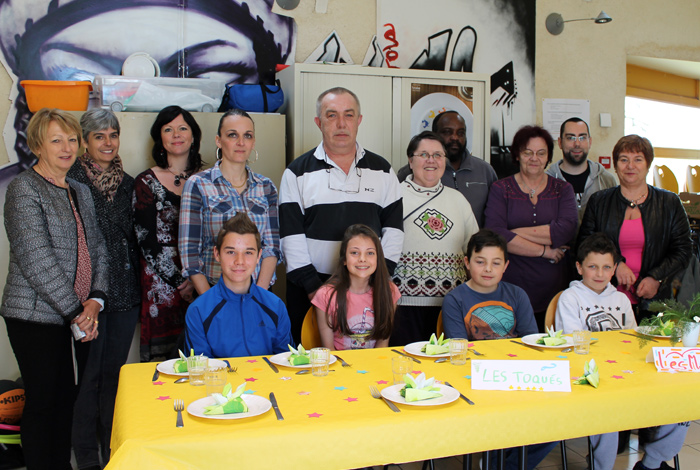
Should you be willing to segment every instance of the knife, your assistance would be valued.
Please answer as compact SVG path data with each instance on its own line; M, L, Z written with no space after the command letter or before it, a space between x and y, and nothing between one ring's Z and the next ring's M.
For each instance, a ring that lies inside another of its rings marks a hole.
M512 342L521 346L524 346L537 351L540 352L544 352L544 351L538 348L524 343L519 341L513 340L509 340Z
M458 391L459 394L461 398L465 400L469 405L475 405L475 403L468 398L451 385L449 382L445 381L444 384Z
M155 371L153 375L152 382L155 382L159 377L159 372L156 364L156 368Z
M271 363L267 357L263 357L263 359L270 367L275 373L279 373L279 371L275 365Z
M644 339L648 341L654 342L658 342L657 340L652 338L651 336L642 334L637 334L629 333L622 331L618 331L619 333L631 336L638 338Z
M275 396L273 392L270 392L269 397L272 406L276 414L277 418L277 420L284 420L280 410L279 409L277 401Z
M421 362L421 361L411 356L400 351L395 349L392 349L390 350L400 355L407 357L415 362L420 364Z

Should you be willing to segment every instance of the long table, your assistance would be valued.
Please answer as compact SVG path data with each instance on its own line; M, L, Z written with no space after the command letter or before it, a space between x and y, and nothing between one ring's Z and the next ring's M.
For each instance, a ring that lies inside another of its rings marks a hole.
M381 389L392 384L391 359L396 355L387 348L338 352L353 367L347 368L336 362L328 376L295 375L296 370L283 367L275 374L260 357L233 358L229 362L239 370L227 376L234 387L246 381L248 389L265 398L274 391L285 419L278 422L272 410L257 417L223 421L193 417L184 412L184 428L176 428L172 399L183 399L187 405L205 395L204 387L173 383L177 377L160 374L159 381L151 382L155 363L125 365L121 371L112 436L110 470L144 468L191 469L272 468L307 469L311 468L340 469L421 460L579 437L606 432L700 419L700 373L657 373L654 365L644 361L651 346L671 346L666 339L640 349L636 339L617 332L594 333L599 341L591 346L590 355L563 354L560 350L535 350L504 340L473 342L472 348L483 354L482 359L570 360L571 376L583 375L583 362L595 358L601 374L600 387L572 385L572 392L493 391L471 390L471 360L463 367L421 358L414 370L449 383L476 403L473 407L462 400L431 407L400 405L401 413L393 413L383 401L372 398L367 387L374 385Z

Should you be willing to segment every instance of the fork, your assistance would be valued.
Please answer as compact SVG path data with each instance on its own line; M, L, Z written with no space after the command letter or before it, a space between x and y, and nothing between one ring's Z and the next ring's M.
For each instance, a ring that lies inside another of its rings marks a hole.
M474 349L472 348L470 348L467 350L473 353L478 356L481 356L485 354L480 353Z
M184 401L182 400L178 399L174 400L174 409L177 413L177 416L176 427L182 427L184 426L181 413L184 409Z
M341 362L342 367L351 367L351 364L350 364L345 361L340 357L334 354L335 358Z
M225 364L226 362L228 372L231 373L237 373L237 367L232 367L229 361L228 360L224 360Z
M392 411L396 412L400 412L400 409L397 408L395 404L389 401L383 397L375 386L369 386L370 392L373 398L383 400Z

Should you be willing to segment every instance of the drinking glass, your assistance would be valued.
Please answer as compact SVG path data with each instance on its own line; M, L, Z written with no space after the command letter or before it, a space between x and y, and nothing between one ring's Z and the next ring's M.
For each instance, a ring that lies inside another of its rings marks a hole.
M197 386L204 385L204 372L208 364L208 357L202 355L193 356L187 357L187 363L189 375L189 381L190 385Z
M326 348L313 348L310 352L310 360L312 368L312 376L324 376L328 375L329 371L330 349Z
M573 332L574 348L574 353L584 355L589 353L590 348L591 336L591 332L587 330L577 330Z
M467 339L459 338L453 338L449 340L450 363L454 365L462 365L466 364L467 358L468 343Z
M399 356L397 357L393 357L392 360L393 384L401 384L405 383L404 375L411 372L412 366L412 361L410 358L403 356Z
M222 393L227 377L227 370L223 367L207 367L204 373L204 381L206 388L206 393L208 397L214 393Z

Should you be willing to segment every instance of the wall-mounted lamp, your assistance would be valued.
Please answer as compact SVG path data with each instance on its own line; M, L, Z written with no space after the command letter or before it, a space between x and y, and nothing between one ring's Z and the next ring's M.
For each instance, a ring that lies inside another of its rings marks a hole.
M587 18L568 20L564 20L560 13L552 13L547 16L545 25L548 32L553 35L559 35L563 31L565 22L582 21L586 21L591 20L598 24L603 24L611 22L613 19L602 10L596 18Z

